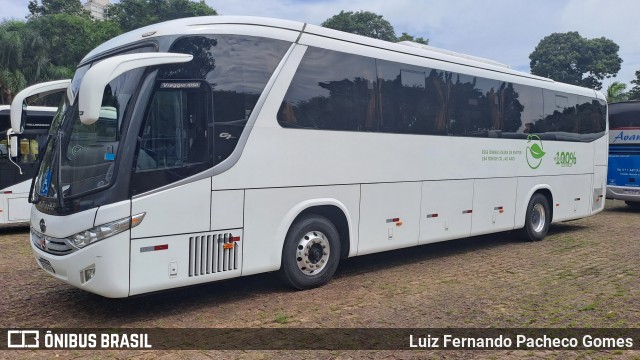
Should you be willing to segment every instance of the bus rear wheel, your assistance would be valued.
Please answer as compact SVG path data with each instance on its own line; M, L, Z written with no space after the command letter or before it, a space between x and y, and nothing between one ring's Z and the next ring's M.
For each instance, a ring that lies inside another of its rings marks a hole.
M549 202L545 196L539 193L535 193L532 197L527 207L525 222L525 224L521 234L523 239L527 241L540 241L546 236L551 219L551 214Z
M280 271L280 276L283 281L296 289L303 290L320 286L328 282L336 271L340 257L340 242L337 229L331 221L324 217L317 215L308 215L296 221L290 229L285 240L282 257L282 265Z

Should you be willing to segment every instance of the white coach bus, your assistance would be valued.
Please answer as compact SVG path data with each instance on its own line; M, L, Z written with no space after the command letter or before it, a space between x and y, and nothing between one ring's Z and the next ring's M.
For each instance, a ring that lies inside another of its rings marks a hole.
M31 243L37 262L48 273L79 288L108 297L120 297L277 270L290 285L301 290L321 285L330 279L343 258L476 235L518 229L531 241L544 238L550 223L589 216L603 210L608 148L605 96L597 92L514 71L495 63L407 44L390 43L297 22L260 18L218 16L182 19L149 26L114 38L89 53L78 67L40 167L32 192ZM115 116L100 116L105 108L114 109Z
M0 227L11 224L29 224L31 206L28 201L32 180L39 167L40 152L44 149L52 120L58 108L45 106L27 106L26 98L34 99L47 96L66 89L71 80L60 80L31 86L16 95L11 106L7 105L0 105L0 131L4 137L0 141ZM10 120L12 111L15 117L24 118L23 128L13 132Z

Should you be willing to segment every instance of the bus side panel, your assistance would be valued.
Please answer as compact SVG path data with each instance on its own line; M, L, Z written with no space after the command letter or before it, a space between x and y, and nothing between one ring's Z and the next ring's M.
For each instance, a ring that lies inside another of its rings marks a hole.
M607 133L602 137L594 141L594 165L601 166L607 166L608 160L608 153L609 141L608 130Z
M280 269L283 245L288 231L295 218L304 210L316 206L333 206L341 210L345 215L349 224L350 248L349 256L354 256L357 248L358 236L360 185L337 185L329 186L260 189L248 189L245 193L245 203L244 251L242 275L247 275L276 270Z
M517 178L494 178L492 179L476 179L474 185L472 226L471 231L471 235L477 235L514 229L514 220L516 200Z
M7 198L7 214L8 222L28 222L30 217L30 209L31 205L28 201L28 193L26 194L21 194L9 195Z
M422 182L406 182L400 183L366 184L362 185L360 233L360 242L358 248L358 255L418 245L420 217Z
M0 193L0 224L9 223L25 223L29 221L31 209L31 205L28 201L28 197L30 188L30 181L23 181L3 189ZM13 169L3 169L1 171L9 170L13 172ZM9 174L2 174L6 177Z
M554 208L553 222L569 220L575 219L589 215L591 212L591 199L593 195L592 184L592 174L584 174L580 175L567 175L559 177L558 187L554 196L555 201Z
M594 214L603 210L604 210L607 175L607 166L595 166L594 171L593 180L594 178L593 187L593 193L591 213Z
M178 287L226 279L240 276L242 267L242 229L231 229L220 232L210 232L186 234L138 239L131 241L130 295L134 295ZM229 240L233 237L238 237L241 241L233 242Z
M593 196L592 185L592 174L583 174L581 175L545 176L537 177L520 177L518 180L518 194L514 228L522 228L524 225L526 210L530 199L533 193L541 189L546 189L550 191L552 196L552 203L548 205L552 206L553 216L553 222L565 221L575 219L589 215L591 211L591 197Z
M434 242L466 237L470 235L471 227L472 213L468 211L473 208L473 189L474 179L467 180L425 181L422 186L422 199L420 229L420 244L424 244Z
M211 217L211 230L216 230L236 228L242 228L243 226L244 190L228 190L226 191L213 191L211 203L212 204Z
M143 212L147 213L140 225L132 229L132 238L140 238L206 231L210 230L211 208L211 177L198 181L167 190L138 197L132 199L132 216Z

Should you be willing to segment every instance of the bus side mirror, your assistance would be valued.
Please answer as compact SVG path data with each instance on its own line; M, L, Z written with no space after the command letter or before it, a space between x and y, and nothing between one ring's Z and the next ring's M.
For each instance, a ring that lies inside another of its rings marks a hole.
M15 136L10 136L9 147L9 153L10 157L14 158L18 157L18 138Z
M166 64L190 62L194 55L175 53L137 53L115 56L105 59L95 64L87 71L82 79L78 96L80 121L85 125L90 125L96 122L99 118L102 105L104 90L108 83L125 72L144 67Z
M36 84L26 88L19 92L14 98L11 104L10 111L11 126L14 133L19 134L23 133L26 120L26 98L36 95L39 97L43 97L53 93L65 90L69 87L71 80L67 79L65 80L60 80Z

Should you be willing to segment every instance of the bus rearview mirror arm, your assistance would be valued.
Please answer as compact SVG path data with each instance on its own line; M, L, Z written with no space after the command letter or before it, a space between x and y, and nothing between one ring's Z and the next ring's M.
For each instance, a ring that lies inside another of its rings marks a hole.
M101 61L92 66L85 74L81 83L78 97L80 121L85 125L90 125L96 122L99 117L105 88L109 82L125 72L139 68L157 65L190 62L194 55L175 53L138 53L115 56Z
M13 159L13 158L17 158L18 154L18 145L17 136L11 136L15 133L11 130L13 129L8 129L6 134L7 140L7 145L9 149L9 154L8 158L10 162L16 166L19 170L19 175L23 175L22 169L21 168Z
M58 80L36 84L26 88L19 92L14 98L11 104L10 117L13 133L20 134L24 131L26 116L23 116L24 110L25 100L29 97L36 95L39 97L43 97L53 93L59 92L67 89L71 82L70 78L65 80Z

